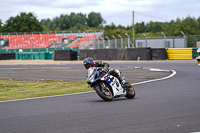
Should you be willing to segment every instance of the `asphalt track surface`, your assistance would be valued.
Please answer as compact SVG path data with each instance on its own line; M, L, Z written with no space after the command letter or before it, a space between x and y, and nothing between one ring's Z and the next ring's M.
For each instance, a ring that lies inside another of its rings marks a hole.
M64 80L77 81L86 80L87 72L85 68L84 68L82 64L76 65L71 64L57 65L53 64L55 65L0 65L0 79L5 78L19 80L34 80L38 79L51 80ZM161 78L167 76L171 74L171 72L167 71L150 71L147 69L135 68L130 66L126 67L122 66L119 64L113 64L110 66L114 69L118 69L122 72L122 76L125 76L127 81L132 82L139 82L148 80Z
M200 89L199 85L200 77L200 69L195 61L189 61L181 62L169 61L163 62L137 62L122 64L111 64L114 66L120 65L124 67L147 67L167 69L173 69L178 73L169 79L142 84L134 86L136 91L136 98L129 100L125 98L120 98L110 102L105 102L98 97L94 92L71 95L35 99L4 102L0 102L0 133L77 133L105 133L109 132L114 133L118 132L133 133L183 133L200 132ZM81 67L78 65L74 65L74 67Z

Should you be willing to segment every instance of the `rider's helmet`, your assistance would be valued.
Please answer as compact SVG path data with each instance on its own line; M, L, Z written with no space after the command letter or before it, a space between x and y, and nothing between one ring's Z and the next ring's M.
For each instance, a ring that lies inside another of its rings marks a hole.
M84 59L83 63L84 67L88 70L89 68L93 67L94 63L94 60L92 58L88 57L89 58Z

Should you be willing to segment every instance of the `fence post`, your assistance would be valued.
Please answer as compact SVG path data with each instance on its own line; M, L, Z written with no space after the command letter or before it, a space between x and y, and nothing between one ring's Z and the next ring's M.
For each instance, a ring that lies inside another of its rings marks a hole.
M161 33L164 37L164 47L166 47L166 36L162 31Z
M104 39L103 37L99 37L103 40L103 48L105 48L105 44Z
M186 49L187 46L186 41L186 37L183 31L179 31L183 34L184 40L184 46Z
M117 40L115 36L113 34L112 36L115 40L115 48L117 48Z
M109 47L110 49L110 39L106 36L105 36L108 40Z
M79 43L79 52L81 48L81 43L80 39L78 39Z
M128 38L128 48L130 48L130 38L128 34L127 33L125 34Z
M118 35L121 39L121 48L123 48L123 38L119 35Z
M145 45L147 48L147 36L143 33L142 33L145 38Z

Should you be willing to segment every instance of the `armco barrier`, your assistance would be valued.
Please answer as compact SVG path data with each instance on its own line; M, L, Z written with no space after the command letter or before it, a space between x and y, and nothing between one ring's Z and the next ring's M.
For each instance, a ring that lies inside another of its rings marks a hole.
M96 60L139 60L137 59L144 60L151 60L152 58L151 52L151 48L129 48L127 49L103 49L87 50L80 50L80 58L78 59L82 60L88 57L90 57Z
M152 51L152 60L164 60L168 59L168 56L165 48L153 48Z
M53 60L77 60L77 52L76 51L68 50L54 50L53 55Z
M192 48L168 48L166 49L167 53L169 59L192 59L193 57L192 52Z
M8 60L15 59L15 54L13 53L8 53L6 54L0 54L0 60Z

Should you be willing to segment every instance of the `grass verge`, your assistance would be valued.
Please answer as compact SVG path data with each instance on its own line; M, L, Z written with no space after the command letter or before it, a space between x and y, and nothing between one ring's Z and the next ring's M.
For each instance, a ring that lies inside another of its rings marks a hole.
M45 80L27 81L11 80L0 80L0 101L14 100L21 99L33 98L37 97L41 97L50 96L67 94L85 92L92 91L93 89L89 87L88 86L86 81L65 81Z

